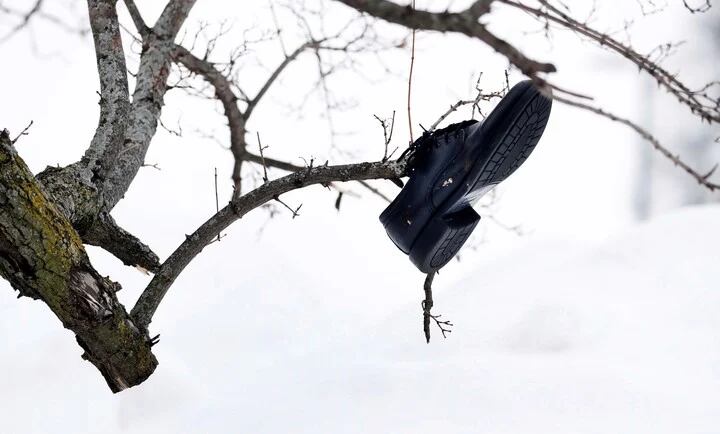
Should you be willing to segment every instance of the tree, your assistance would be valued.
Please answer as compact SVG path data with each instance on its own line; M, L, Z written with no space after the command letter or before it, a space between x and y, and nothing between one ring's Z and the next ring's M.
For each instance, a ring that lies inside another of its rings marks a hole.
M689 178L660 162L655 162L652 149L643 146L638 148L641 152L634 185L637 190L635 194L635 206L636 216L641 219L646 219L659 211L683 205L717 201L718 197L710 191L696 188L695 183ZM717 52L720 47L718 37L718 25L715 17L705 17L710 19L697 22L692 35L687 35L697 43L695 49L677 53L675 56L682 56L680 62L701 65L698 69L704 71L709 77L717 77L719 73L717 62L710 61L706 66L704 61L714 58L707 53ZM718 148L710 129L698 129L694 124L689 124L684 127L676 126L673 132L676 137L675 152L685 156L691 165L700 166L706 161L718 161ZM674 107L673 101L663 100L655 91L655 83L646 78L645 85L640 88L638 98L647 104L643 121L647 128L655 130L662 126L663 120L674 116L682 107ZM704 46L701 50L697 45Z
M596 106L580 92L567 90L551 81L555 65L537 60L488 29L495 8L529 16L542 24L546 33L565 30L619 55L653 78L661 90L673 95L679 104L707 123L720 124L720 99L714 94L720 86L717 80L693 90L659 63L668 47L644 55L609 34L594 29L588 20L575 19L570 9L558 2L539 0L535 3L511 0L478 0L455 12L422 10L384 0L340 0L320 4L324 7L345 8L354 15L338 33L327 35L311 21L312 12L299 5L291 7L308 39L294 50L285 50L279 24L269 36L279 39L285 56L251 97L235 77L241 47L225 64L208 60L223 31L210 38L204 54L198 56L193 37L179 36L195 0L170 0L154 24L148 25L133 0L87 0L88 14L100 81L100 116L96 131L82 158L73 164L32 174L13 145L26 131L15 137L3 130L0 141L0 274L22 295L43 301L69 330L74 332L86 358L98 368L113 392L140 384L152 374L158 363L150 348L158 341L148 331L154 313L182 270L209 244L218 239L222 231L250 211L275 200L296 215L299 211L279 199L286 192L318 184L338 189L337 207L344 191L337 183L355 181L381 195L365 181L383 178L398 183L407 173L408 151L395 158L389 147L394 121L378 118L386 136L384 157L378 161L339 165L309 161L304 167L265 156L260 135L249 135L253 112L285 69L305 51L316 55L319 74L318 88L325 96L328 112L335 108L323 79L333 71L323 53L340 53L350 61L361 52L394 48L373 30L385 21L412 31L412 42L416 32L457 33L487 45L509 61L510 66L534 81L537 87L558 101L628 126L651 144L654 149L710 191L720 188L712 179L713 171L706 173L692 167L641 126ZM201 76L225 112L232 154L234 192L229 202L183 241L164 262L146 244L120 227L110 214L135 179L159 125L166 92L178 87L208 97L207 89L191 79ZM155 274L129 313L117 299L118 284L99 274L91 264L83 245L100 246L124 262ZM141 48L131 93L117 7L126 7L135 29L131 36ZM43 0L37 0L27 13L1 6L1 12L17 18L17 23L2 39L6 41L36 19L70 27L43 10ZM245 193L241 170L249 163L263 168L262 184ZM452 112L466 104L475 108L480 100L496 98L501 92L482 93L479 88L476 97L457 102L430 127L435 128ZM432 274L426 279L424 313L427 331L431 317L442 327L443 323L430 314ZM697 7L684 2L687 13L703 13L710 9L709 2ZM267 167L292 173L270 181ZM249 145L257 139L258 153Z

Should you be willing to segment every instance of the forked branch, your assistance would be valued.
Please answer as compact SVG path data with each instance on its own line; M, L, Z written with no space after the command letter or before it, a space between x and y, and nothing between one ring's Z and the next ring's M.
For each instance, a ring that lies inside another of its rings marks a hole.
M540 19L546 20L590 39L601 47L611 50L632 62L638 68L653 77L661 87L676 97L679 102L687 107L700 118L709 122L720 123L720 97L714 97L708 94L709 87L720 87L720 83L713 82L697 90L693 90L677 78L676 74L669 72L656 62L652 61L648 55L644 55L638 52L630 46L622 43L607 33L596 30L586 23L572 17L566 12L555 6L546 0L538 0L544 8L536 8L529 6L518 0L497 0L502 3L524 11Z
M555 66L549 63L539 62L528 57L511 44L492 33L482 24L478 20L480 11L484 13L488 11L490 2L475 2L470 9L457 13L435 13L423 10L408 8L386 0L337 0L348 6L360 11L389 22L402 25L410 29L460 33L470 37L477 38L508 59L512 64L529 77L535 77L539 73L556 72Z
M345 182L353 180L386 179L399 178L405 175L406 165L405 159L383 162L363 163L344 165L311 167L266 183L244 195L234 199L197 229L193 234L189 235L161 266L159 271L141 295L130 314L142 327L147 328L155 312L171 285L192 259L198 255L220 232L252 210L290 191L317 184L326 185L333 182Z

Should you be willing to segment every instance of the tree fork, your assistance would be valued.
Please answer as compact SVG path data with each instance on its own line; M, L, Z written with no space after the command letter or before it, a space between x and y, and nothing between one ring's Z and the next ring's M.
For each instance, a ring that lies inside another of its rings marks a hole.
M152 374L158 363L151 351L152 343L146 331L136 326L115 294L120 289L120 285L101 276L91 265L80 237L67 218L50 199L15 150L6 130L0 133L0 273L21 295L42 300L60 320L64 327L75 333L77 341L85 351L83 358L93 363L100 371L114 393L141 383Z

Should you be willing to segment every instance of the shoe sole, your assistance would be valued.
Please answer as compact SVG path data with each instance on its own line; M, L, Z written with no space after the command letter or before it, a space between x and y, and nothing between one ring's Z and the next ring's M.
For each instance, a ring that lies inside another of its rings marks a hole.
M542 135L550 115L551 100L529 87L517 100L503 107L501 102L485 121L485 125L491 125L484 134L484 140L491 136L488 142L483 141L483 145L493 149L490 154L481 155L473 164L473 168L461 182L454 185L467 187L459 188L440 204L418 235L409 252L409 258L420 271L427 273L436 271L448 263L458 252L467 240L480 220L480 216L472 209L472 204L513 173L530 155ZM438 179L438 184L447 181ZM504 117L511 120L503 122Z

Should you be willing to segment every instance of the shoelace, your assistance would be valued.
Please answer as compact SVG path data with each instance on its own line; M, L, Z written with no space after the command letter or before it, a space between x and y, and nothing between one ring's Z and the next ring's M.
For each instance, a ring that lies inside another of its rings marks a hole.
M476 120L468 120L452 124L444 128L432 131L426 131L416 140L400 155L399 160L401 160L407 156L407 161L408 173L412 173L425 159L429 155L432 147L438 147L440 137L458 133L462 129L477 122Z

